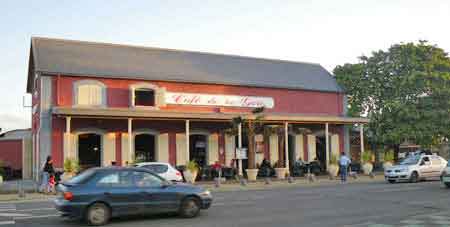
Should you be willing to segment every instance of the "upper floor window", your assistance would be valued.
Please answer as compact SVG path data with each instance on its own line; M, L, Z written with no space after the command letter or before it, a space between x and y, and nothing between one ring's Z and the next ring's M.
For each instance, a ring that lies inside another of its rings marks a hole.
M74 87L74 98L75 96L74 103L75 105L86 106L103 106L105 105L106 97L106 89L104 84L98 81L88 80L83 80L75 82Z
M164 100L163 101L164 89L160 88L155 85L147 83L141 83L139 84L135 84L130 87L130 102L132 107L151 107L151 108L160 106L163 104Z

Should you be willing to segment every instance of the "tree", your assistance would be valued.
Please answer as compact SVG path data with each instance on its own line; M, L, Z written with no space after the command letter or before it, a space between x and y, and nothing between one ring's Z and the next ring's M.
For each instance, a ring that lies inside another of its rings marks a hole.
M396 147L404 141L411 141L424 146L430 146L450 138L450 59L444 50L434 45L430 45L427 41L420 41L416 43L402 43L393 45L386 51L381 50L373 52L371 56L363 56L359 58L360 62L353 64L346 64L336 67L333 71L338 83L344 88L348 96L349 116L366 116L371 120L367 129L372 143Z

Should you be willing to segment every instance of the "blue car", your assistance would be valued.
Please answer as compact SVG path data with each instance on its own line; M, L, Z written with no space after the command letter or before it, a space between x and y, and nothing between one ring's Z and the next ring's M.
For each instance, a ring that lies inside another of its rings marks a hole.
M212 202L212 197L210 192L199 187L191 185L179 183L172 183L165 180L149 170L143 168L113 167L95 168L87 170L69 180L58 185L57 190L58 197L54 201L56 209L64 216L84 219L91 225L104 225L113 217L128 215L136 215L167 212L178 212L182 217L191 218L197 216L201 209L206 209L210 207Z

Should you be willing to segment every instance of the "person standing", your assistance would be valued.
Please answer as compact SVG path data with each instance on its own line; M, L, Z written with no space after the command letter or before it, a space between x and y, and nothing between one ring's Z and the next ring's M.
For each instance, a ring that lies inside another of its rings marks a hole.
M350 165L351 161L346 155L344 152L342 152L340 157L339 162L340 168L341 182L344 183L347 181L347 174L348 166Z

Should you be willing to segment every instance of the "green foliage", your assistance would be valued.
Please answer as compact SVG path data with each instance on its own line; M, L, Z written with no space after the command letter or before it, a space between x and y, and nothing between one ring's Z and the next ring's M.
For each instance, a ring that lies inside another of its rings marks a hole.
M3 168L5 165L3 160L0 160L0 176L4 176L4 169Z
M330 158L330 164L335 165L339 164L338 163L338 158L336 154L332 154Z
M384 157L383 158L384 162L393 162L394 160L394 152L393 150L389 150L384 153Z
M372 161L372 152L370 151L364 151L362 154L362 159L363 163L368 163Z
M64 161L64 172L71 173L77 173L79 170L79 165L77 160L70 158L66 158Z
M403 43L392 45L387 51L381 50L373 52L371 56L362 56L359 63L337 66L333 71L337 81L345 90L348 95L349 115L354 116L366 116L371 119L367 129L370 142L378 144L391 145L398 145L405 141L410 141L425 147L437 144L450 137L450 120L448 116L450 111L450 59L443 49L439 48L424 41L417 43Z
M198 164L194 161L192 160L188 162L187 161L186 168L186 169L192 172L198 172L199 168Z

